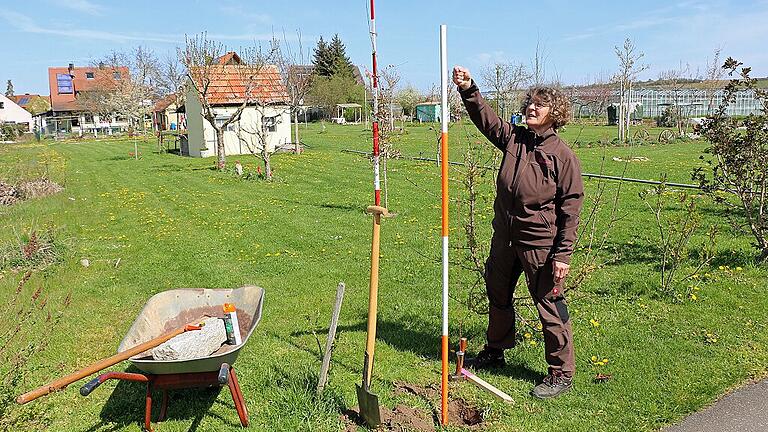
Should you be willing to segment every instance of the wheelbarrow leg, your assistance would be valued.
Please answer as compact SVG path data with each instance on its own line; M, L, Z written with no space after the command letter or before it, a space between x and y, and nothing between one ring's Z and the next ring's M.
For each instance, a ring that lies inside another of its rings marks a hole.
M166 418L169 398L167 390L163 390L162 401L161 406L161 410L157 421L160 422L164 421Z
M228 385L234 404L242 426L247 427L249 423L247 407L240 387L237 378L234 367L224 363L221 368L219 375L219 383Z
M146 397L145 402L145 420L144 429L149 432L153 432L151 425L152 398L153 380L151 379L147 383Z

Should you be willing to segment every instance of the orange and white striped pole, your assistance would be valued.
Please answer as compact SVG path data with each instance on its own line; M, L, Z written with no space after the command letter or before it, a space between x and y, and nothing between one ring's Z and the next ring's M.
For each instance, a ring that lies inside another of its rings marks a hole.
M448 124L449 120L448 97L448 76L446 38L446 25L440 25L440 59L441 81L441 146L440 151L441 171L442 209L442 301L442 335L441 339L442 347L441 417L441 424L445 426L448 422L448 340L448 237L449 233L448 216L448 166L449 162L448 151Z
M376 40L377 34L375 24L374 0L370 0L370 15L369 28L372 47L372 75L371 79L373 98L373 114L372 123L373 145L374 190L374 202L376 206L381 206L380 169L380 165L379 161L380 155L380 147L379 143L380 139L379 132L379 96L377 66L377 51Z

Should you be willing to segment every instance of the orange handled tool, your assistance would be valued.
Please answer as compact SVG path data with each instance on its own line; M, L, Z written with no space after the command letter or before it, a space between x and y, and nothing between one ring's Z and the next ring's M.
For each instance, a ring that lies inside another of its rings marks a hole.
M73 373L53 381L36 389L19 396L15 401L19 404L24 404L51 393L62 389L72 383L104 369L157 346L170 339L187 331L198 330L202 327L197 324L189 324L122 352L107 358L98 361L88 366Z

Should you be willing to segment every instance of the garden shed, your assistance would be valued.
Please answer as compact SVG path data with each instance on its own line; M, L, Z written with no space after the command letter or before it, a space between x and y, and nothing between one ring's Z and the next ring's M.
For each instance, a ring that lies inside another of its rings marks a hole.
M424 102L415 105L415 119L419 122L439 122L441 115L441 107L440 102Z

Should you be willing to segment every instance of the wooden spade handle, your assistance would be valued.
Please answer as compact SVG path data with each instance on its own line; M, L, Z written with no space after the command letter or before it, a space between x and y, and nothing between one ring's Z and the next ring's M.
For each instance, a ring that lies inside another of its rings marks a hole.
M363 387L367 390L370 383L372 373L375 345L377 314L377 307L378 285L379 261L380 233L381 217L388 214L387 209L377 206L369 206L366 211L374 215L371 255L371 267L369 293L369 304L367 326L367 332L365 358L363 376Z
M155 347L172 338L187 331L200 329L200 326L190 324L177 329L146 342L112 356L98 361L88 366L73 373L53 381L36 389L19 396L15 401L19 404L24 404L34 400L40 397L62 389L72 383L104 369L127 359L135 355Z

